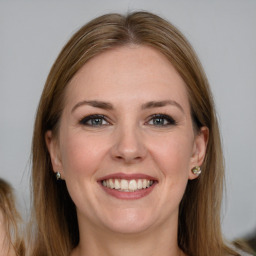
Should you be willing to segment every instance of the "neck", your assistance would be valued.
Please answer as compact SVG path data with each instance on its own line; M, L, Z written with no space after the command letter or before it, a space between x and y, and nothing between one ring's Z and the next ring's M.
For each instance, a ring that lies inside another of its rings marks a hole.
M160 256L185 256L179 248L177 242L177 228L173 228L159 227L158 230L147 230L138 234L127 234L113 233L115 232L101 230L84 228L84 230L80 225L80 240L79 244L73 251L71 255L74 256L98 256L102 255L109 256L132 256L137 255ZM93 230L93 232L88 232L89 230Z

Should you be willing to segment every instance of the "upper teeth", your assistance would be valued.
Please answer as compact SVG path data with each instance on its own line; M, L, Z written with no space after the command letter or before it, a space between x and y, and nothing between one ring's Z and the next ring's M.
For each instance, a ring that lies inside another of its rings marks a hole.
M123 179L108 179L102 181L103 186L121 191L128 192L133 192L137 190L144 189L149 187L153 184L153 180L143 179L134 180L136 179L129 180Z

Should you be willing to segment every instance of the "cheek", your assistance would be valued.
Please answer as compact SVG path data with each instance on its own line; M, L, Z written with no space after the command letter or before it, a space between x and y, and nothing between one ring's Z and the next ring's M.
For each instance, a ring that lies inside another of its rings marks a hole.
M83 209L83 211L87 212L87 209L82 208L86 205L90 209L94 208L92 207L91 202L96 200L91 192L95 187L94 185L96 181L94 175L98 170L106 151L103 144L101 147L102 142L100 143L101 139L97 136L93 137L87 135L85 136L83 132L74 132L70 131L69 133L65 133L65 138L63 135L64 140L61 140L61 153L63 169L64 176L67 186L67 188L72 199L77 207Z
M106 151L106 146L101 142L99 137L95 136L92 138L81 133L72 133L65 135L65 140L62 140L63 142L61 146L62 151L61 153L62 157L63 169L65 175L83 176L87 176L91 175L96 171L101 159L104 155Z
M174 136L167 136L164 138L162 138L162 143L158 140L152 143L151 150L153 156L155 160L165 176L182 176L180 177L188 176L188 171L190 167L190 162L192 154L192 139L189 137L175 134Z

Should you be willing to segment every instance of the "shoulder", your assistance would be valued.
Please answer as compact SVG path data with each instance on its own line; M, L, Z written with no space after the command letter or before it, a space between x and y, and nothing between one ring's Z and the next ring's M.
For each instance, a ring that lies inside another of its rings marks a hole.
M234 250L241 256L254 256L256 255L254 251L249 245L246 241L242 240L237 240L233 242L232 246L231 246L233 250Z
M253 256L253 254L251 254L241 251L238 252L240 256Z
M237 249L236 247L235 251L241 256L253 256L253 254L251 254L240 249Z
M227 248L231 249L232 252L230 252L226 255L232 256L230 255L243 256L256 256L256 254L254 254L252 249L247 245L244 243L238 242L240 243L235 242L237 243L227 243Z

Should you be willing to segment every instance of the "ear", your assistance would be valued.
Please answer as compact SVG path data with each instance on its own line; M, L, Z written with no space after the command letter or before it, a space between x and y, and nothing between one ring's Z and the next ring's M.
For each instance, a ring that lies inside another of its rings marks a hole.
M207 146L208 141L209 137L209 131L208 127L204 126L200 128L200 130L195 136L194 142L192 155L190 163L189 178L190 180L194 179L198 177L198 175L192 173L192 169L197 166L201 166L203 163L205 157Z
M60 172L61 175L61 179L64 179L63 167L62 164L60 151L58 142L56 138L54 138L54 137L51 130L50 130L45 133L45 139L46 143L50 156L53 169L55 173Z

